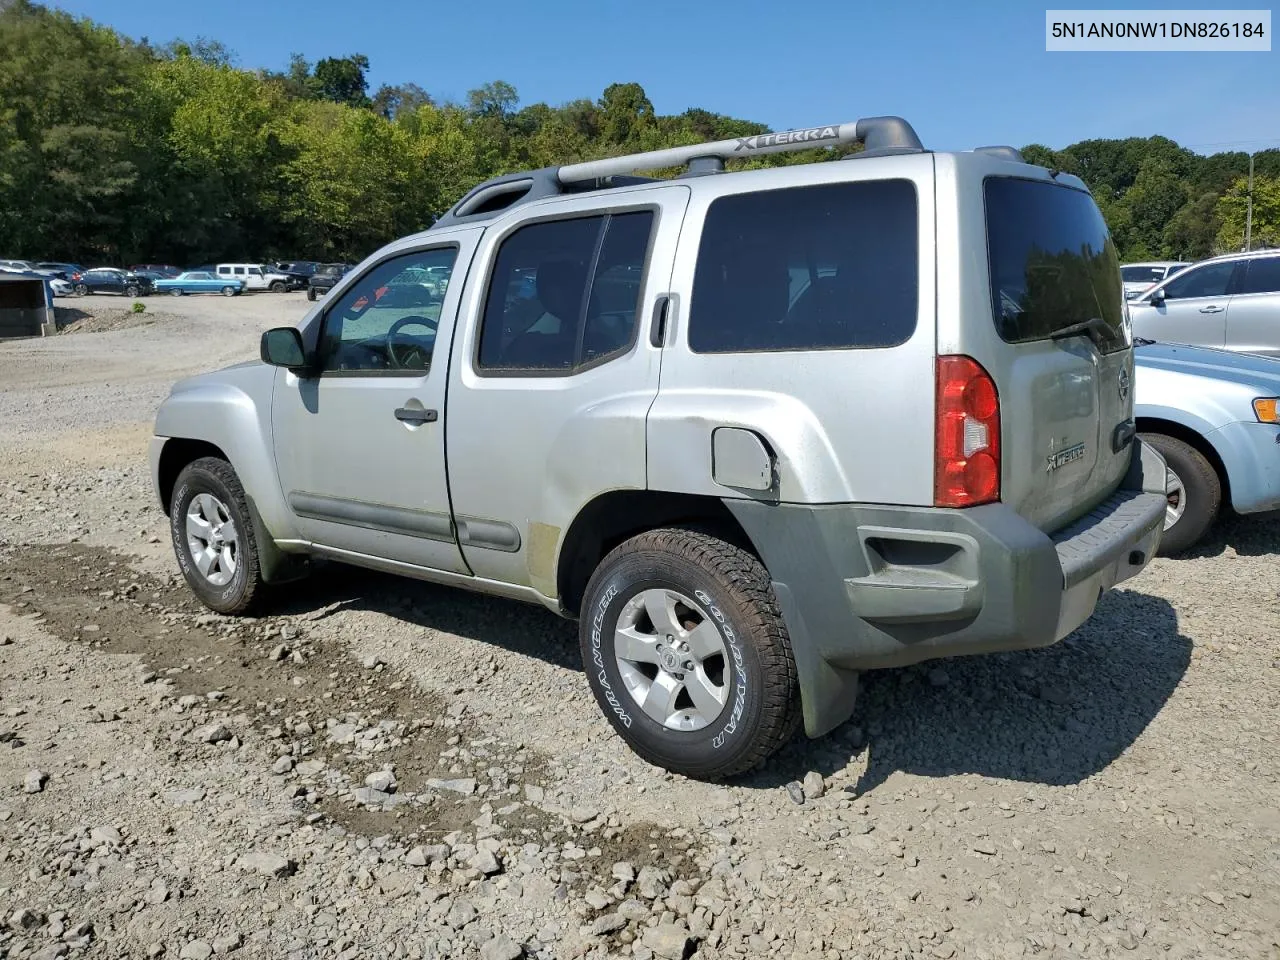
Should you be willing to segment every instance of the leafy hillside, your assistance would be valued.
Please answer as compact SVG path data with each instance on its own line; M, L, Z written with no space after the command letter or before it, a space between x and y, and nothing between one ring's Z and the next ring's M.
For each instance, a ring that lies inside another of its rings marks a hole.
M110 262L290 258L357 259L392 238L426 227L473 184L496 173L765 131L765 126L693 108L674 116L658 115L638 83L613 83L596 100L521 106L515 88L500 80L470 93L464 104L439 103L414 83L368 91L365 56L326 58L312 65L295 56L286 72L238 69L218 44L177 42L161 47L123 37L106 27L22 0L0 0L0 255ZM1027 148L1028 159L1079 174L1092 186L1126 257L1196 257L1240 246L1244 219L1242 192L1248 157L1240 153L1200 156L1165 138L1085 141L1055 152L1037 145ZM1257 155L1254 241L1280 243L1280 150ZM798 163L813 156L794 154L754 161L758 164Z

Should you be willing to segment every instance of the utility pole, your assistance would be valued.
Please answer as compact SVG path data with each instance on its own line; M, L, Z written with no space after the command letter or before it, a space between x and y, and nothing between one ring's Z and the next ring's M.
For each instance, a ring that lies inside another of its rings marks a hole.
M1251 151L1249 158L1249 168L1247 192L1247 210L1245 236L1245 251L1248 252L1251 248L1251 232L1252 220L1253 198L1254 155Z

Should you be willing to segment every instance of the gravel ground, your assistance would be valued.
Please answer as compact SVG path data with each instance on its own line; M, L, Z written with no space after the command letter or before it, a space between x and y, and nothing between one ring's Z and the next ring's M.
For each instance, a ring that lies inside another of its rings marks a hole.
M1194 558L1157 561L1069 639L1047 650L936 663L868 675L853 720L821 741L796 740L763 771L728 787L679 780L638 760L612 734L579 673L573 627L538 609L333 565L281 593L270 617L232 621L197 608L175 574L163 518L152 500L144 451L155 407L174 378L254 356L260 330L302 318L304 296L166 299L146 325L0 345L0 751L0 957L481 957L791 958L1002 957L1280 958L1280 605L1273 585L1280 521L1230 520ZM93 321L122 303L105 296L74 301Z

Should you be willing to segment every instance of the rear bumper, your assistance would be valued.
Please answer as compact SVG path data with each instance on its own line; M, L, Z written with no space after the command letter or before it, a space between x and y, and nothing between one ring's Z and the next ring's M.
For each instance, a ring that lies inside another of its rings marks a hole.
M1103 592L1141 571L1155 554L1162 532L1165 508L1163 460L1153 450L1135 441L1133 464L1121 488L1084 517L1050 536L1001 503L961 510L916 507L844 505L783 505L737 500L725 501L751 538L769 570L791 639L801 683L806 729L811 736L820 735L847 719L852 708L858 670L904 665L934 658L1041 647L1056 642L1089 618Z

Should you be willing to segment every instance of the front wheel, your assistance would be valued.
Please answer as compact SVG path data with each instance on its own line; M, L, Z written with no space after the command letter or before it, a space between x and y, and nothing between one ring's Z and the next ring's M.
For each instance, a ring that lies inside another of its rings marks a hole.
M281 281L273 281L268 288L273 292L280 293L285 292L286 288L285 282Z
M238 291L236 287L232 286L224 286L221 290L222 296L229 297L236 295Z
M174 288L169 291L171 296L179 297L183 296L183 290L179 288Z
M81 283L74 286L74 292L76 296L81 297L88 295L89 289L86 284Z
M616 732L645 760L676 773L699 779L719 779L748 771L762 764L795 734L800 718L797 674L789 638L763 565L753 555L711 534L682 527L646 532L620 545L601 562L587 587L580 624L580 647L592 691Z
M125 286L124 295L130 298L136 298L139 296L140 288L134 285Z
M1167 466L1166 483L1167 506L1163 533L1158 553L1163 556L1172 556L1186 551L1200 541L1212 525L1220 510L1222 495L1222 483L1214 467L1200 451L1182 440L1162 434L1144 433L1139 437L1163 456Z
M316 288L312 287L308 287L307 293L307 297L309 301L315 301L317 298Z
M250 609L262 584L257 547L246 495L236 473L227 461L206 456L189 464L179 474L170 503L170 519L173 548L183 575L191 589L205 606L221 614L240 614Z

